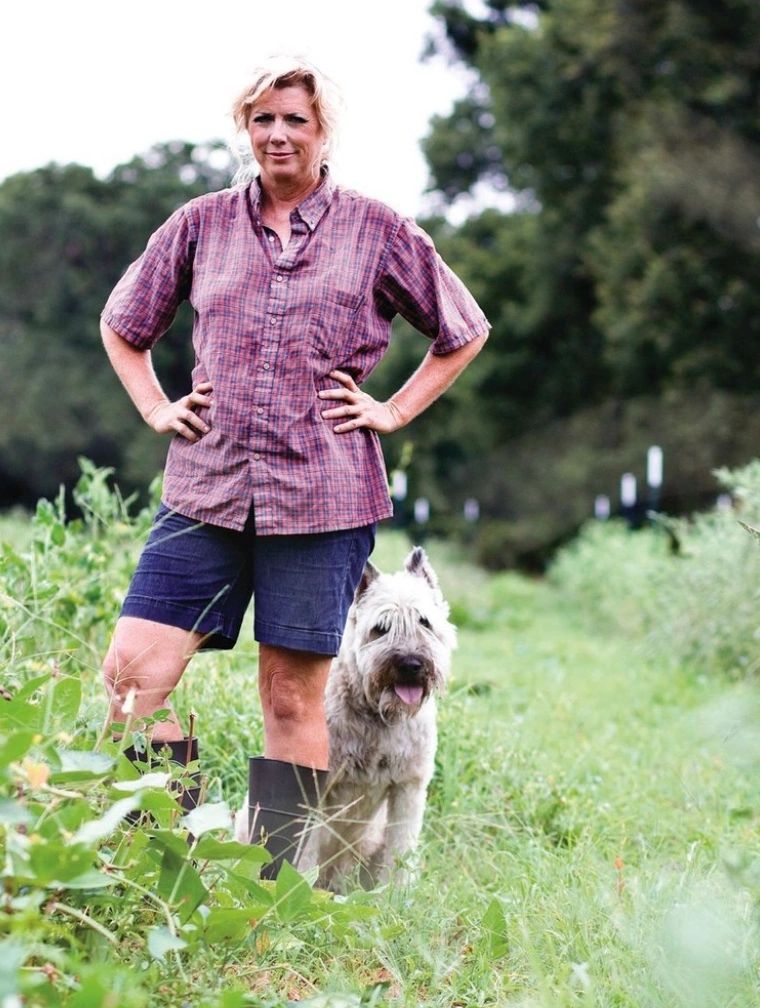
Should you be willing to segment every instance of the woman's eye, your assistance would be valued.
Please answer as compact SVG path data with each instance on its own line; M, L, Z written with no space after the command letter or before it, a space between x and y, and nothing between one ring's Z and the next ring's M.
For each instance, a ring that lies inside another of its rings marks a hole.
M271 122L273 117L268 114L260 114L255 116L254 117L254 122L261 124Z

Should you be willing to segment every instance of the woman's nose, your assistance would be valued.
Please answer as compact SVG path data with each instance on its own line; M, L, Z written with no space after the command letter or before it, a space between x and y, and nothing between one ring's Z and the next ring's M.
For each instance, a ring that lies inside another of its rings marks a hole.
M286 133L284 120L279 119L275 119L272 125L270 136L271 142L278 143L284 143L286 140Z

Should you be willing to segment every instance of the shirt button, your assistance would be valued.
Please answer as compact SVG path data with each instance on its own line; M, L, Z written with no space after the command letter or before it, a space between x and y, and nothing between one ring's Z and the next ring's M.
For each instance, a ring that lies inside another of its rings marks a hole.
M253 457L255 461L256 460L260 460L261 459L261 455L259 453L255 453Z
M275 317L271 317L273 318L270 318L270 324L273 325L277 324L277 320Z
M272 243L273 243L275 239L273 235L270 235L268 240Z
M276 278L276 279L278 283L283 282L284 278L283 276L279 275Z
M262 415L264 413L264 409L260 407L256 409L256 411L258 415Z
M265 362L262 366L262 367L264 370L268 370L270 367L269 363Z

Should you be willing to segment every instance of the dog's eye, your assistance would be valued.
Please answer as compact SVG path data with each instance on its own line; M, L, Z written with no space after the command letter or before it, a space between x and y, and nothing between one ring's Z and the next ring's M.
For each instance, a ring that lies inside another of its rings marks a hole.
M419 620L420 625L426 629L430 630L432 628L429 620L425 616L421 616Z
M372 639L376 639L387 634L389 628L378 624L372 628L370 632L370 636Z

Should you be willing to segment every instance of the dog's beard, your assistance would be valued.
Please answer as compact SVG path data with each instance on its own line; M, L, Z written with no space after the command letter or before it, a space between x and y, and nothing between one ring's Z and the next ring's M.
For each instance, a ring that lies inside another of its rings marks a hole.
M411 674L404 663L399 663L399 656L392 656L379 665L370 659L362 671L365 699L369 707L377 712L381 719L388 724L396 722L406 717L412 717L419 711L434 691L442 685L434 664L428 657L416 656L420 663L420 669ZM404 655L407 665L410 656Z

